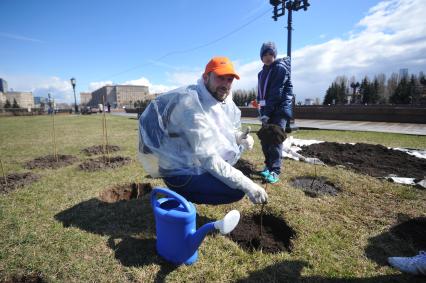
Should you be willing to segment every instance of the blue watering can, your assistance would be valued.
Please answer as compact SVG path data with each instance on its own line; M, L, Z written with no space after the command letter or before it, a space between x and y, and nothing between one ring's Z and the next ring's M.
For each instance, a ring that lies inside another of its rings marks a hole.
M158 254L165 259L175 264L193 264L197 259L198 255L197 250L207 233L215 229L219 230L221 234L225 234L229 233L235 228L239 221L240 215L237 210L232 210L221 220L205 224L196 232L196 210L193 204L177 193L168 189L156 187L151 193L151 204L154 211L157 239L156 246ZM157 199L157 193L166 194L166 198Z

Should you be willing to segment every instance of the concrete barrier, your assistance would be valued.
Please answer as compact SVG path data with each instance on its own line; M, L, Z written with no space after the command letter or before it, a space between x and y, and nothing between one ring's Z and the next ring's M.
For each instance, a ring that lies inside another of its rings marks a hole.
M294 109L294 119L336 120L384 122L407 123L413 123L426 124L426 106L422 105L421 106L383 105L336 105L330 106L317 105L313 106L296 106ZM242 113L242 117L257 117L258 115L257 109L249 107L239 107Z

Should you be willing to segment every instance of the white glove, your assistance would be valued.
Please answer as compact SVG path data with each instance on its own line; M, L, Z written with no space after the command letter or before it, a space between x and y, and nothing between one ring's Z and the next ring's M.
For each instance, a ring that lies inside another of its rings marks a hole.
M240 189L243 190L249 198L252 203L256 204L267 203L268 196L266 192L263 188L256 184L257 183L252 182L252 184L243 188Z
M232 188L242 190L249 198L253 203L263 203L267 202L268 195L263 188L262 188L247 177L240 171L236 169L226 162L219 156L214 155L210 157L200 160L202 167L214 176L227 185Z
M253 137L250 135L246 135L248 136L244 139L241 139L240 144L243 148L245 150L251 150L253 149L254 141Z

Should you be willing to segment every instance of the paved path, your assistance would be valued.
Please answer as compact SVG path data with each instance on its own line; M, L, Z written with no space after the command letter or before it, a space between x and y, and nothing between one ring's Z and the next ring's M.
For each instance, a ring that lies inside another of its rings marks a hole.
M377 122L357 121L349 121L327 120L318 120L296 119L296 126L302 129L318 129L337 130L360 131L369 131L380 132L397 133L415 135L426 135L426 124L400 123ZM242 123L260 124L260 121L256 118L242 118ZM118 112L112 112L113 115L116 115L130 117L137 117L137 114L132 113Z
M426 135L426 124L400 123L379 122L357 121L349 121L327 120L318 120L296 119L296 126L302 129L317 129L338 130L361 131L371 131L378 132L397 133L415 135ZM242 123L251 123L260 124L260 120L253 118L242 118Z

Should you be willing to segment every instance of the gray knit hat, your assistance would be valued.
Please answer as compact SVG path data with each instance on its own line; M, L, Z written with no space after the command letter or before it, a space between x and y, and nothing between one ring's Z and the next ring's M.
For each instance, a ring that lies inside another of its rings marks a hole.
M260 58L262 58L265 53L268 52L272 52L274 55L275 58L277 55L277 50L274 42L265 42L264 44L263 42L260 52Z

